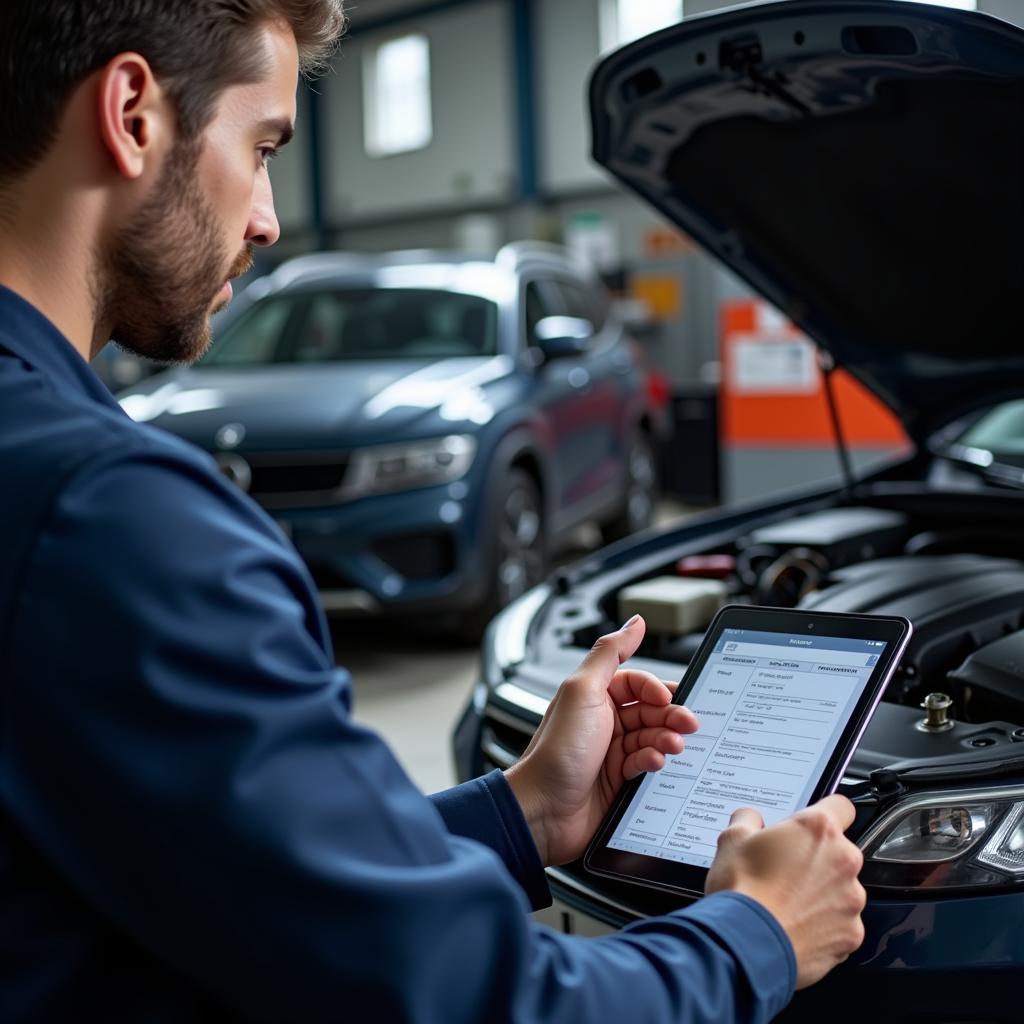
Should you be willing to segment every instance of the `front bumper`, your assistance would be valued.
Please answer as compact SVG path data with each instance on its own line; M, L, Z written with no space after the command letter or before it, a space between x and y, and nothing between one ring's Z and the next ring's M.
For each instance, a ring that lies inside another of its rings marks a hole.
M1024 894L1001 894L984 897L915 902L870 900L863 915L867 938L859 950L817 985L797 993L789 1007L776 1020L782 1024L812 1024L852 1022L886 1024L1018 1024L1024 1017L1021 992L1024 975ZM576 865L547 871L554 900L553 905L535 916L544 923L560 931L589 936L608 934L639 915L619 902L593 890Z
M398 612L428 607L440 611L470 606L482 596L486 587L486 561L479 553L482 547L479 519L473 512L474 505L465 498L465 486L454 489L449 485L390 494L376 495L329 507L267 510L290 538L311 571L327 611Z
M1021 992L1024 975L1024 893L1004 893L996 895L924 901L869 901L863 916L867 938L859 950L817 986L798 994L791 1007L779 1020L791 1022L841 1020L856 1007L880 1020L903 1024L950 1024L957 1021L1016 1023L1024 1018Z

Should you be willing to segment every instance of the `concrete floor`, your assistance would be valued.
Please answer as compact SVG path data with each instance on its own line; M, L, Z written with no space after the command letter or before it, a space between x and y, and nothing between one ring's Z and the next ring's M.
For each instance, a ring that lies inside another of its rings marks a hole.
M355 694L354 717L383 736L413 781L428 794L447 787L455 782L449 743L455 723L469 697L477 673L479 653L444 639L415 634L402 624L362 620L358 621L336 621L332 624L337 660L353 674ZM597 545L597 529L584 528L570 551L561 560L572 561ZM656 520L662 526L683 519L692 511L683 506L663 501Z
M334 623L332 630L338 662L352 673L355 691L354 718L383 735L408 774L424 793L434 792L452 785L455 780L451 761L450 739L456 720L468 698L477 671L478 651L411 634L400 623L363 622Z

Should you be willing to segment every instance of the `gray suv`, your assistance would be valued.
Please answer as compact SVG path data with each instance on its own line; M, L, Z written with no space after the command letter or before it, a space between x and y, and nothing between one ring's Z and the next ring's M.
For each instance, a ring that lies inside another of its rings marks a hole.
M431 251L368 256L324 252L291 260L247 288L220 324L211 351L196 367L164 371L118 396L127 412L199 444L278 521L304 557L330 611L445 612L475 635L495 612L545 577L551 552L583 521L598 522L609 540L648 526L656 493L655 446L667 419L637 349L609 309L600 286L555 246L515 242L487 260Z

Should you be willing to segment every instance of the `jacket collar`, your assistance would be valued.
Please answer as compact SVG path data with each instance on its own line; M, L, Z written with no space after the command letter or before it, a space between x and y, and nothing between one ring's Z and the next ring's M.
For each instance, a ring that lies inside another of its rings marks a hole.
M5 349L47 377L61 393L78 395L120 411L120 407L110 392L63 334L37 309L10 289L0 285L0 349Z

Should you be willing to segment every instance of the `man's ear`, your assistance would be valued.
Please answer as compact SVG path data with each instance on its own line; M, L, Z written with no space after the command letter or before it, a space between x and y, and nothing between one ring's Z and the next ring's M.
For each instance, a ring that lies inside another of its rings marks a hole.
M101 72L98 84L99 124L102 139L119 173L128 179L142 176L148 162L159 160L164 141L162 136L168 131L167 110L167 97L157 82L148 61L137 53L126 52L112 59Z

